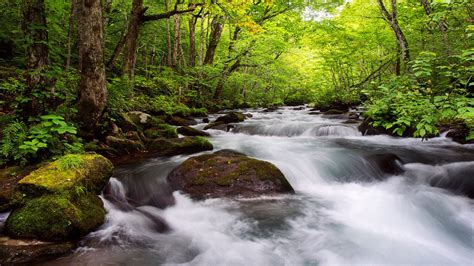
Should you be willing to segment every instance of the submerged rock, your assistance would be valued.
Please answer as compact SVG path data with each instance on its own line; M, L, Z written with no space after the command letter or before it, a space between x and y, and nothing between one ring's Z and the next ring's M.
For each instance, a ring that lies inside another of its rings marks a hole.
M394 175L398 175L404 173L403 162L397 155L390 153L384 153L382 154L373 154L366 156L366 159L374 166L380 171L383 173Z
M447 132L446 137L450 138L454 141L463 144L468 143L472 143L473 141L474 140L468 141L466 139L468 135L469 135L470 131L469 127L463 122L461 121L456 121L454 122L441 124L439 127L440 133Z
M267 194L288 193L295 192L280 170L272 164L268 162L250 158L241 153L229 150L222 150L211 154L207 154L190 158L172 171L167 178L174 190L180 190L188 194L194 198L217 197L229 197L236 196L253 197Z
M244 113L236 112L231 112L223 116L218 117L215 121L216 122L222 122L226 124L233 123L243 122L246 118L246 115L242 114Z
M11 239L7 237L0 237L0 265L25 264L38 263L47 260L72 252L76 245L74 242L46 242L35 240L23 240Z
M199 130L188 126L184 126L179 128L178 127L177 132L180 134L187 136L210 136L210 134L206 132Z
M226 131L228 132L229 131L236 126L229 124L228 124L224 122L220 121L221 122L215 122L209 123L206 127L205 125L204 130L211 129Z
M181 154L189 154L203 151L212 150L213 148L212 144L204 137L186 137L182 138L172 139L159 138L152 141L148 146L148 150L152 153L159 156L169 156Z

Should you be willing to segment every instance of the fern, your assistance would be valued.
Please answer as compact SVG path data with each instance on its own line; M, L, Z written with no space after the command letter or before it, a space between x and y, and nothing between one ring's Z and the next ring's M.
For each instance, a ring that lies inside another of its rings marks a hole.
M22 122L14 121L7 126L3 131L3 137L1 142L0 151L1 156L6 158L11 157L17 158L22 156L19 154L14 154L18 149L18 148L27 138L27 129L26 125Z

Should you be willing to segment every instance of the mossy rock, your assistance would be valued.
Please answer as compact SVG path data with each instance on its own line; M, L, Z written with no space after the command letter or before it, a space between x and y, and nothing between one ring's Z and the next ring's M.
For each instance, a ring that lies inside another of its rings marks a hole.
M166 124L159 124L157 125L144 131L144 135L148 138L153 139L162 137L167 138L177 138L178 134L176 128L170 125Z
M210 134L206 132L199 130L188 126L184 126L179 128L178 127L177 132L180 134L187 136L209 136Z
M218 121L220 122L212 122L205 126L204 129L204 130L213 129L219 130L228 131L228 124L222 121Z
M230 112L223 116L218 117L215 122L222 122L227 124L230 123L234 123L243 122L246 118L246 117L243 113L237 112Z
M66 193L47 195L27 200L23 206L12 211L6 222L6 230L7 234L15 238L30 238L51 241L67 240L79 238L96 229L103 223L106 213L101 199L94 194L80 191Z
M105 141L107 145L116 151L120 154L121 153L127 154L137 152L143 151L145 148L143 143L139 140L135 140L124 137L108 136L107 136Z
M0 212L7 211L11 206L11 201L12 199L19 180L22 178L20 174L22 170L19 166L7 167L9 168L0 169Z
M196 125L197 123L194 119L177 116L171 116L166 119L166 122L172 125L179 126L185 126Z
M108 181L109 177L112 175L113 167L112 163L106 158L97 154L70 154L62 157L55 161L37 169L19 181L18 186L19 191L29 196L36 196L51 193L61 193L68 190L74 190L78 186L86 188L89 192L99 193Z
M77 247L74 241L60 242L46 242L35 240L17 239L13 239L6 237L0 237L0 265L34 264L53 259L71 252Z
M172 139L160 138L156 139L151 142L148 146L148 151L160 156L171 156L181 154L189 154L203 151L212 150L213 148L212 144L205 138L201 137L186 137L182 138Z
M142 129L141 125L136 123L132 117L127 113L122 113L116 122L119 128L122 129L123 132L133 131L142 130Z
M293 189L279 169L271 163L247 157L243 154L234 151L226 150L222 150L211 154L207 154L190 158L177 167L169 174L167 178L174 190L180 190L190 195L191 197L199 199L211 197L231 197L236 196L253 197L262 195L284 193L294 193Z

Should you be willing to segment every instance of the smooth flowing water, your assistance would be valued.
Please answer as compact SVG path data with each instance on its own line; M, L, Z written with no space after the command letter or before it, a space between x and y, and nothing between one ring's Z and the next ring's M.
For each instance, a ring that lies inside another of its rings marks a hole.
M57 265L70 264L98 264L147 265L170 264L209 265L385 265L474 265L474 201L465 196L430 186L448 179L458 180L456 189L462 189L474 180L474 146L457 144L444 137L423 141L419 139L404 139L385 136L362 136L353 125L343 124L343 120L308 114L307 110L285 108L269 114L258 110L243 110L253 114L253 118L237 125L232 132L209 130L213 135L210 139L216 149L234 149L253 157L274 163L285 175L297 193L292 195L246 199L214 199L195 201L177 191L173 193L175 205L162 208L173 201L166 183L166 175L189 156L177 156L170 158L154 158L135 165L118 169L111 180L107 193L113 196L114 200L103 200L108 211L106 223L81 242L81 246L73 255L50 262ZM384 173L376 166L371 158L384 153L396 154L402 161L404 173L396 176ZM167 233L159 233L165 223L170 227Z

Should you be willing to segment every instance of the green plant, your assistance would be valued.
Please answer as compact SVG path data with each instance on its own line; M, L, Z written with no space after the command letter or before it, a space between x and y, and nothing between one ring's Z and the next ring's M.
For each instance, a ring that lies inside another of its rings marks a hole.
M58 161L58 168L63 171L73 169L78 169L84 162L82 156L74 154L69 154L62 156Z

